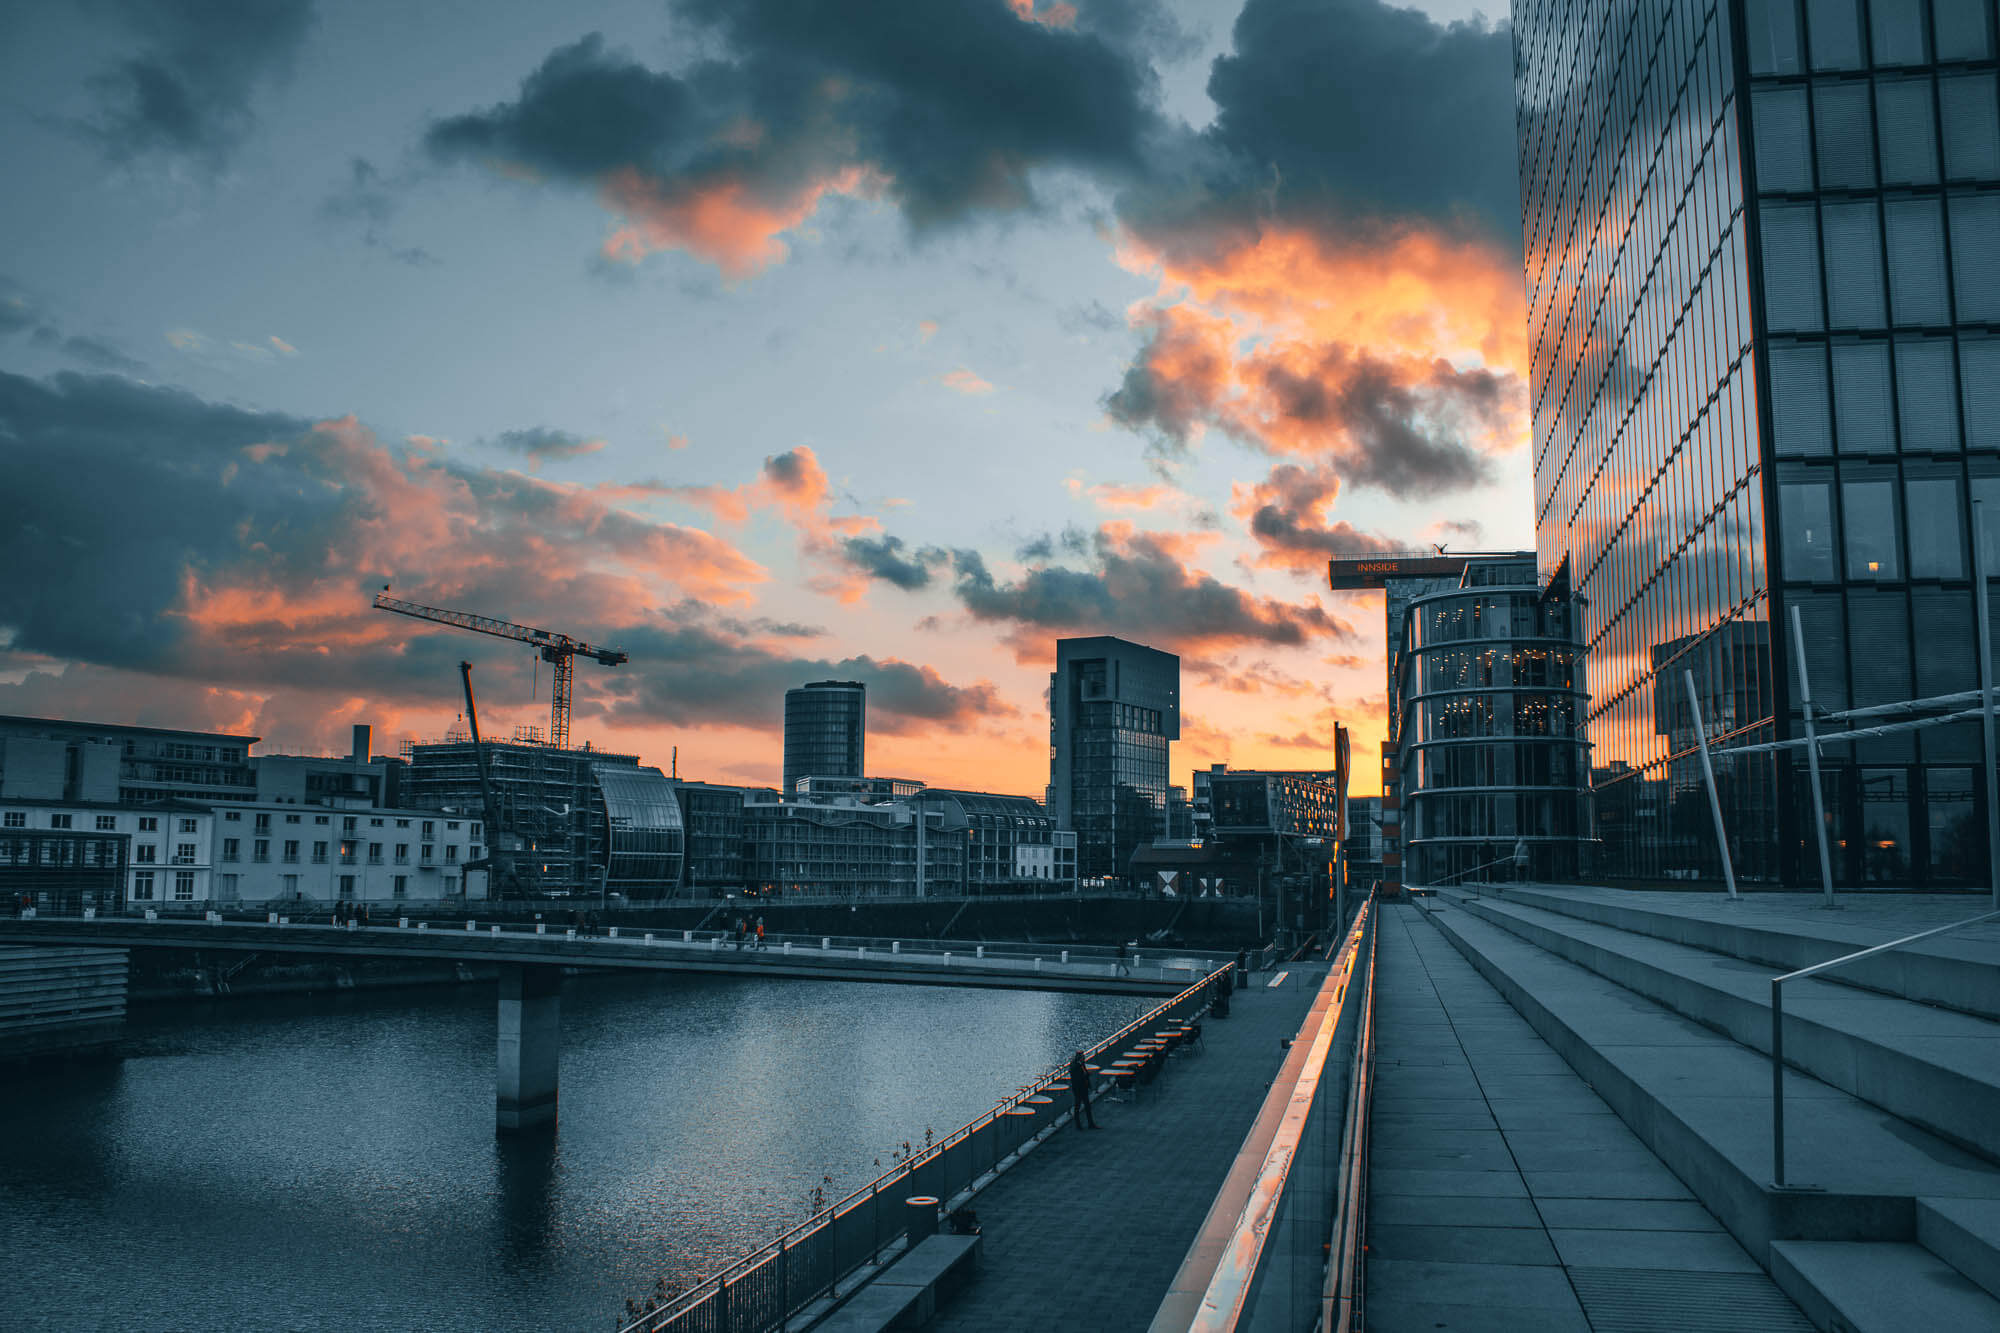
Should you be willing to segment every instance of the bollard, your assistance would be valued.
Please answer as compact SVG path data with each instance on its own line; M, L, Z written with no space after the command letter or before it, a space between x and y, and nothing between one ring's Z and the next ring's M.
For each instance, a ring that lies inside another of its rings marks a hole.
M535 929L536 935L542 935L546 933L546 923L541 922L537 922Z
M267 915L267 924L276 924L278 921L278 914L270 911Z
M985 957L985 952L983 944L976 947L976 957L983 960Z
M940 1201L936 1196L910 1196L905 1200L909 1242L912 1248L938 1233Z
M644 943L650 945L654 943L655 939L654 934L649 932L644 935Z
M900 941L892 941L892 953L896 954L900 954Z
M693 942L694 933L692 929L683 931L683 942L688 943Z
M1060 960L1062 963L1066 964L1070 961L1068 950L1061 951Z
M1038 972L1042 970L1042 958L1036 957L1033 961L1033 969Z
M399 918L399 928L406 929L410 928L410 919L406 916Z
M866 948L864 944L863 946L857 946L857 958L865 957L866 953Z
M566 938L572 940L577 939L577 932L576 928L572 927L566 930Z
M350 931L354 931L358 930L359 922L351 919L346 924L346 928Z
M465 922L465 928L468 933L475 932L477 927L477 921L470 919Z
M289 916L282 915L278 917L278 924L281 926L289 925Z
M159 919L157 910L149 908L144 911L144 919L147 921L156 921ZM33 909L29 909L24 915L31 914Z
M787 940L782 943L782 952L787 955L791 952L792 946L791 941Z
M613 926L608 928L608 938L619 938L619 927Z
M823 952L830 949L830 937L822 937L820 948Z
M427 931L429 923L427 922L419 922L415 928L419 931Z
M719 951L722 946L722 937L719 933L711 942L712 949Z
M501 927L496 924L489 927L491 935L497 936L501 934Z
M948 967L951 965L952 955L949 951L945 951L942 956L943 965Z
M97 910L93 907L87 907L83 909L83 915L84 919L89 920L95 919Z

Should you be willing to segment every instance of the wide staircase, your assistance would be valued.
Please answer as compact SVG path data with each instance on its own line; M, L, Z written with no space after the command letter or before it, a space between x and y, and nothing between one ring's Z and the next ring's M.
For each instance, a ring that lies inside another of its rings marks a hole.
M1953 936L1884 953L1783 986L1783 1184L1774 1181L1771 978L1889 937L1846 928L1835 911L1821 924L1794 915L1675 911L1672 896L1512 886L1445 890L1419 901L1445 936L1691 1190L1820 1328L1842 1332L2000 1330L2000 946L1991 934L1968 943Z

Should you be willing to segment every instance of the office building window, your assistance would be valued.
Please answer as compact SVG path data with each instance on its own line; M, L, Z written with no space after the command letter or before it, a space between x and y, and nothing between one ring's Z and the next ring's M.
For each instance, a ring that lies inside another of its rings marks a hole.
M316 864L325 864L328 859L328 843L324 841L315 841L312 846L312 861Z
M355 876L350 874L339 875L338 889L341 898L350 898L354 896L355 882Z
M51 815L50 824L51 829L62 830L72 829L72 816L66 813Z
M268 832L271 826L271 815L267 812L260 812L255 815L255 827L257 832Z
M1888 344L1880 342L1838 344L1832 349L1836 411L1840 453L1846 454L1885 454L1895 452Z
M138 826L140 832L156 832L158 828L158 819L154 817L139 817Z
M393 877L393 897L400 899L406 897L407 883L407 876L398 875Z
M446 847L446 858L447 862L456 862L458 858L458 845L449 843Z
M283 847L283 860L287 863L297 863L299 859L300 844L299 840L285 840Z
M383 863L383 843L370 843L368 849L368 863L378 865Z
M422 822L421 831L423 838L428 839L432 838L434 834L434 821L427 820Z
M134 845L134 863L149 864L157 862L157 845L149 843Z
M26 828L26 813L22 811L6 811L4 817L4 827L11 828Z
M1864 60L1857 0L1806 0L1808 43L1812 70L1817 71L1848 70L1864 67Z
M1906 486L1911 577L1918 579L1956 579L1964 576L1965 568L1958 482L1950 478L1912 478Z
M458 893L458 880L456 876L447 875L443 877L443 893L448 896Z
M136 900L153 900L155 889L155 874L149 871L134 872L132 897Z
M1987 7L1981 0L1936 0L1933 11L1936 58L1941 61L1987 59L1991 54L1990 37L1987 24Z
M181 818L178 822L178 831L183 834L192 834L198 832L198 825L196 820L192 818Z
M394 855L396 864L407 864L409 860L409 844L400 843L395 845Z
M270 841L266 839L255 839L253 843L253 861L257 863L268 863L270 850Z
M193 872L181 871L175 873L175 887L174 896L177 901L191 901L195 895L195 883L196 877Z
M1899 412L1903 449L1907 452L1952 452L1958 449L1957 392L1950 339L1899 340L1895 348Z
M97 815L95 822L95 826L98 831L116 831L116 817L112 815Z
M1784 575L1790 581L1833 581L1836 577L1833 535L1831 488L1827 481L1787 482L1781 485L1781 529L1784 535Z
M240 860L240 839L228 838L223 841L222 855L221 859L226 862L236 862Z
M197 859L195 843L180 843L176 846L175 857L175 863L182 865L194 864Z
M1843 517L1847 539L1847 576L1852 580L1891 581L1901 578L1894 483L1888 480L1849 481L1843 484Z

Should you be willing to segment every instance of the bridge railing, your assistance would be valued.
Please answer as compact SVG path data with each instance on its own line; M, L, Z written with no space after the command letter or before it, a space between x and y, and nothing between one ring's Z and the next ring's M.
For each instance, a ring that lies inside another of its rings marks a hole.
M1068 1109L1067 1098L1034 1101L1067 1076L1067 1065L1048 1073L985 1113L762 1247L624 1326L620 1333L759 1333L782 1328L788 1319L867 1265L880 1262L885 1252L908 1236L910 1197L927 1196L941 1200L947 1212L961 1205L976 1185ZM1231 961L1086 1050L1086 1061L1095 1062L1166 1021L1200 1015L1219 988L1235 984L1235 967Z

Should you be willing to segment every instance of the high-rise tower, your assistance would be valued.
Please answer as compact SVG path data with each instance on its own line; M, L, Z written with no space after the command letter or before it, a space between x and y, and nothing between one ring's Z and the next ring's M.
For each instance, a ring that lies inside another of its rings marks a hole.
M860 682L821 681L786 691L783 772L783 792L793 793L800 778L810 776L858 778L864 776L865 750L865 685Z
M1836 710L1977 688L1970 500L1985 500L1989 568L2000 570L2000 105L1989 0L1584 0L1516 0L1515 66L1529 321L1538 561L1543 579L1581 593L1591 699L1588 724L1604 874L1645 879L1719 876L1682 672L1692 671L1709 730L1746 744L1803 734L1790 610L1799 608L1813 701ZM1827 749L1827 813L1837 882L1939 886L1984 881L1984 777L1978 726L1958 724ZM1804 757L1796 750L1724 758L1717 773L1739 877L1815 881L1819 874Z
M1175 655L1108 636L1057 641L1057 669L1051 676L1050 776L1048 807L1057 827L1077 832L1078 873L1081 878L1126 877L1134 849L1162 833L1169 785L1169 743L1179 737L1179 659Z

